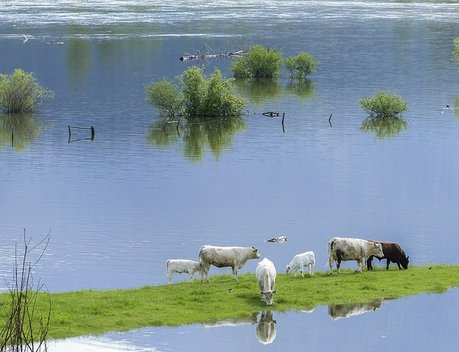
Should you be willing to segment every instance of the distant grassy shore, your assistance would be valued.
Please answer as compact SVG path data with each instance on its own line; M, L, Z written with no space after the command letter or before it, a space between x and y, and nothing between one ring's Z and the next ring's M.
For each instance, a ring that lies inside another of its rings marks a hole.
M169 285L144 287L136 289L97 291L92 290L64 293L40 294L40 304L52 300L52 314L49 338L61 338L85 335L94 335L112 331L124 331L149 326L175 326L187 324L213 322L224 319L249 317L254 313L267 308L260 300L259 291L254 274L243 274L236 283L229 275L211 276L211 283L202 283L198 280L192 283L185 282ZM378 298L390 299L423 293L441 293L452 287L459 287L459 266L442 265L411 267L407 270L400 271L394 266L389 271L379 268L372 272L355 273L350 270L343 270L340 275L335 273L331 275L326 272L317 272L314 277L288 276L278 272L275 301L271 309L279 311L311 309L317 305L348 303L361 303ZM8 295L2 294L0 298L0 329L6 312Z

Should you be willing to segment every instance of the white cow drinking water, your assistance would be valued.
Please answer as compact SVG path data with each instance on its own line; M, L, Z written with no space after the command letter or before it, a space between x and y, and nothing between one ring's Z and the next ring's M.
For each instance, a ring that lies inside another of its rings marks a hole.
M380 243L354 238L348 238L332 237L328 243L328 250L330 271L333 272L333 263L335 260L338 273L340 268L341 261L356 260L358 267L357 271L361 272L364 265L370 256L372 255L376 257L383 257L382 245Z
M259 286L261 294L261 300L265 302L268 306L273 304L273 294L276 293L275 285L276 275L276 270L274 265L269 259L265 258L257 264L256 271L256 276Z
M194 275L198 270L199 272L201 267L199 262L191 260L181 259L170 259L166 261L166 266L168 279L168 283L171 284L172 282L172 277L173 273L188 273L190 282L192 280Z
M314 275L315 259L315 255L313 251L308 251L303 253L295 255L291 262L286 268L286 274L293 273L297 274L300 270L302 277L304 277L304 270L309 267L309 273L312 277Z
M208 245L205 245L200 248L199 257L202 273L202 279L208 281L208 273L211 265L221 268L222 267L232 267L233 280L237 280L237 273L238 269L242 268L248 259L258 259L260 256L256 247L220 247Z

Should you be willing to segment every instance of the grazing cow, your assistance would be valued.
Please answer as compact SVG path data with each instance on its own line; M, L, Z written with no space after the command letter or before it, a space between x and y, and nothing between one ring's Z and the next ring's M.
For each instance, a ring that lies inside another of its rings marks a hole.
M257 264L256 271L256 276L259 286L261 294L261 300L265 302L267 306L273 304L273 294L276 293L275 286L276 274L276 270L274 265L269 259L265 258Z
M298 270L301 272L302 277L304 277L304 269L309 268L309 273L312 277L314 274L315 260L315 256L313 251L308 251L297 255L296 254L290 263L286 268L286 273L287 275L292 272L296 275Z
M368 258L367 263L367 270L373 270L372 263L373 256L380 260L387 259L386 270L388 270L390 262L397 263L399 270L408 268L409 258L405 253L398 243L393 242L377 241L371 241L382 244L383 256L381 257L372 255Z
M265 345L270 344L275 340L276 336L276 320L274 320L272 311L269 310L261 312L261 316L256 328L256 335L259 342Z
M260 256L257 248L253 247L220 247L205 245L200 248L199 254L199 258L201 265L201 269L202 279L208 281L208 273L211 265L221 268L222 267L232 267L233 280L237 280L237 271L244 266L247 260L252 259L258 259Z
M369 302L361 303L332 304L328 306L328 313L333 320L341 319L342 318L346 318L359 315L369 312L375 311L381 307L383 301L382 297L378 299L375 299Z
M336 267L339 274L341 261L356 260L358 267L357 271L360 273L368 258L372 255L379 257L383 256L382 246L380 243L372 242L366 240L354 238L346 238L334 237L329 240L328 245L329 265L331 274L333 271L333 262L336 261Z
M168 279L168 283L171 284L172 282L172 277L173 273L188 273L190 282L192 280L194 274L201 269L200 263L196 261L191 260L179 259L168 259L166 262L166 266Z

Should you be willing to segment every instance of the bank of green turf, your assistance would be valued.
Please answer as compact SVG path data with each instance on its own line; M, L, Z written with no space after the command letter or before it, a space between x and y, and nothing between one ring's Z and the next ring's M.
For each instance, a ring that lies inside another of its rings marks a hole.
M213 276L210 283L202 283L198 280L192 283L185 282L169 285L145 287L129 290L89 291L50 294L52 305L52 314L49 338L57 338L102 333L112 331L122 331L149 326L175 326L194 323L214 322L222 319L247 317L267 307L260 299L259 292L254 274L240 275L237 282L233 281L229 275ZM319 272L313 277L299 275L295 277L279 273L277 279L277 292L274 305L270 309L281 311L310 309L318 305L346 303L362 303L377 298L392 299L422 293L441 293L452 287L459 287L459 266L437 265L430 267L411 267L407 270L400 271L394 266L388 271L380 268L372 272L355 273L346 269L340 274L331 275L325 272ZM4 312L6 295L1 295L2 307Z

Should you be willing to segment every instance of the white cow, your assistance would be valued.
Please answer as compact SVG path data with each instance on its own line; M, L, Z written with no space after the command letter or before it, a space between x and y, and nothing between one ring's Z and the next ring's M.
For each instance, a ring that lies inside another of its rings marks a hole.
M256 276L259 286L261 294L261 300L265 302L268 306L273 304L273 294L276 293L275 285L276 275L276 270L274 265L269 259L265 258L257 264L256 271Z
M297 274L300 270L302 277L304 277L304 271L308 266L309 270L309 274L312 276L314 275L315 259L315 255L313 251L308 251L303 253L295 255L291 262L286 268L286 274L293 273Z
M173 273L188 273L190 282L192 280L194 275L198 270L199 272L201 267L199 262L191 260L181 259L168 259L166 262L166 266L168 279L168 283L171 284L172 282L172 277Z
M206 280L209 281L208 277L208 273L211 265L221 268L222 267L232 267L233 280L237 280L237 271L244 266L247 260L252 259L258 259L260 256L257 248L253 247L220 247L208 245L205 245L200 248L199 255L199 259L201 266L201 270L202 280Z
M341 261L356 260L358 267L357 271L361 272L363 267L367 260L372 255L378 257L383 257L382 245L380 243L354 238L348 238L332 237L328 243L328 251L330 272L333 273L333 263L335 260L338 273L340 268Z

